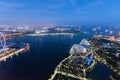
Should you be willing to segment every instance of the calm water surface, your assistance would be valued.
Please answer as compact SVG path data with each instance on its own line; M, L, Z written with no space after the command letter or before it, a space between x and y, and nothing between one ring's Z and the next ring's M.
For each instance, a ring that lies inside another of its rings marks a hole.
M25 53L19 54L17 57L16 55L11 58L7 59L7 61L5 62L1 62L0 65L0 80L48 80L49 77L50 79L50 75L53 74L55 68L59 63L62 60L66 57L69 56L69 51L72 45L80 43L80 41L84 38L88 38L91 36L89 35L81 34L77 34L73 36L45 36L27 37L28 36L23 37L15 38L9 41L16 42L22 42L29 43L31 48L29 49L31 50Z

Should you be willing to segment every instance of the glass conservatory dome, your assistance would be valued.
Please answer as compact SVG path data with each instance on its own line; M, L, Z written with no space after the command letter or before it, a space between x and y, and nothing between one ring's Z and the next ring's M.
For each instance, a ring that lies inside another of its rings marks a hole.
M90 43L85 39L83 39L80 43L81 45L85 45L90 46Z
M78 54L85 53L87 51L86 48L79 44L74 44L71 49L70 52L70 54Z

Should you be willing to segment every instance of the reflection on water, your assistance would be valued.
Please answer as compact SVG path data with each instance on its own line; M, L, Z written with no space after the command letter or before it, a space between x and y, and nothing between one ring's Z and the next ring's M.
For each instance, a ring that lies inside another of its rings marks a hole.
M44 36L28 37L24 36L24 37L15 38L9 41L18 42L20 42L29 43L31 48L30 47L30 52L25 52L27 53L19 54L17 57L16 55L11 58L7 59L7 61L5 62L1 62L0 65L0 80L47 80L53 72L55 68L59 63L62 60L69 55L69 51L72 45L77 43L78 44L84 38L88 38L91 36L89 35L81 34L77 34L71 37L69 36Z
M92 79L95 80L111 80L110 77L111 74L116 74L104 64L102 63L98 63L93 70L94 71L92 71L88 73L87 72L87 76L94 78Z

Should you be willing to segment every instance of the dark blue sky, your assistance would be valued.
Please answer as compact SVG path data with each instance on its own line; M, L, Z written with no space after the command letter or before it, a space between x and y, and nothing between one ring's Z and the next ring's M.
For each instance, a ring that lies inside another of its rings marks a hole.
M120 0L0 0L0 24L108 24L120 24Z

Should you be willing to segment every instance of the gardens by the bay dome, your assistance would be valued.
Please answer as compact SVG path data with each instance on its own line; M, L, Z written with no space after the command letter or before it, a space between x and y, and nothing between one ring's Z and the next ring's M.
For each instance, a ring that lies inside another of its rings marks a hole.
M84 39L79 43L82 45L90 46L90 43L85 39Z
M86 48L79 44L74 44L71 49L70 52L70 54L74 55L72 54L78 54L78 55L82 53L85 53L87 51Z

